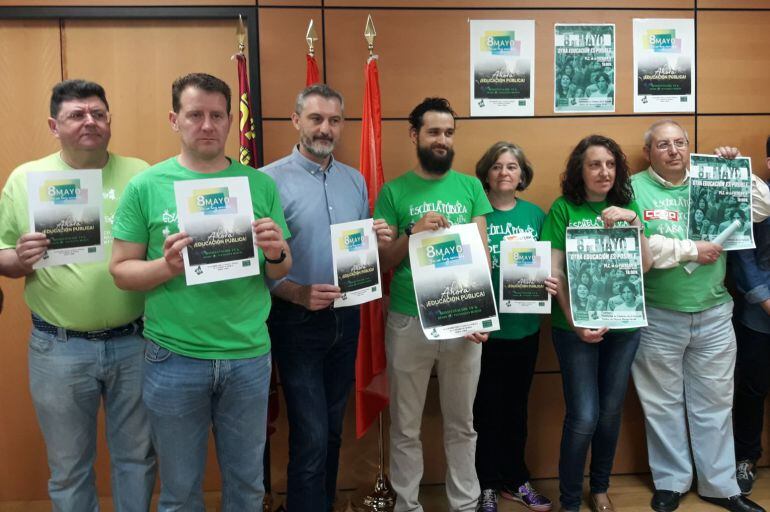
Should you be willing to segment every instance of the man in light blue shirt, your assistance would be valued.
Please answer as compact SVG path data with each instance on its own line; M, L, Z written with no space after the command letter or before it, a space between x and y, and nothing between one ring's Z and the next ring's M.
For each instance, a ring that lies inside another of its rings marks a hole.
M276 360L286 401L290 428L287 500L287 508L293 512L332 511L334 502L342 426L347 399L353 383L360 319L359 307L333 308L333 301L340 296L340 289L334 285L330 225L369 218L370 212L365 179L357 170L335 160L332 153L343 128L343 98L338 92L323 84L307 87L298 96L292 121L301 138L291 154L262 169L276 181L292 238L288 241L294 261L291 271L283 280L269 283L274 298L269 323L273 354ZM390 241L390 230L383 219L373 223L380 242Z

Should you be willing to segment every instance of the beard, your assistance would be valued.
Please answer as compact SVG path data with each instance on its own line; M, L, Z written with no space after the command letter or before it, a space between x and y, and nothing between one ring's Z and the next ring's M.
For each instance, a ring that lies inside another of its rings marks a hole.
M446 154L442 156L437 155L430 147L427 147L418 145L417 150L418 159L423 169L427 172L432 174L441 175L445 174L451 167L453 161L454 153L453 148L449 147L446 148Z
M318 158L326 158L332 154L335 146L334 139L318 137L314 138L302 135L300 141L301 145L312 155Z

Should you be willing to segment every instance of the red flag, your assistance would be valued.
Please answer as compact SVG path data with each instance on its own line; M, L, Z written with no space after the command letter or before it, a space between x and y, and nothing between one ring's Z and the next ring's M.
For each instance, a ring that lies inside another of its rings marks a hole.
M306 54L306 59L307 63L306 68L306 87L320 82L320 75L318 65L316 60L314 56L310 54Z
M256 162L257 156L254 125L251 113L250 91L247 70L247 59L243 53L239 53L234 56L237 60L237 68L239 84L239 107L240 111L239 122L239 139L240 143L239 160L241 164L248 165L256 168Z
M388 393L384 339L384 316L382 299L366 303L361 306L361 326L356 363L356 436L361 438L378 415L388 404ZM384 182L384 177L381 159L381 107L378 72L376 57L372 57L368 60L365 72L365 85L362 121L361 153L360 170L366 179L370 210L373 211L375 202Z
M239 85L239 140L240 144L239 163L257 168L257 157L254 124L251 112L250 90L247 69L247 59L243 53L236 54ZM267 430L269 435L275 432L276 428L274 424L278 418L280 409L277 387L277 371L273 360L268 401L268 425Z

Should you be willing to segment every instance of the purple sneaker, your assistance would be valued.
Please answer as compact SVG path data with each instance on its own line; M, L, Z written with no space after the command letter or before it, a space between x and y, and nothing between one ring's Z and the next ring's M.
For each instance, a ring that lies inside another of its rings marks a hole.
M477 512L498 512L497 502L498 504L497 494L494 489L483 489L478 501Z
M533 488L529 481L528 481L514 490L508 487L503 487L500 492L501 496L506 499L515 501L520 503L531 510L538 512L546 512L552 510L552 502Z

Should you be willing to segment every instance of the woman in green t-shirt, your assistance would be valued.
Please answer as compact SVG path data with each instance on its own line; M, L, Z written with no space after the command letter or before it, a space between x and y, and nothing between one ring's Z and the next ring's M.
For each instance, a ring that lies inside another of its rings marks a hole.
M529 473L524 460L527 431L527 416L528 400L539 344L540 316L533 314L500 314L500 330L492 333L482 349L481 370L474 407L474 426L477 433L476 468L482 491L479 510L483 512L497 512L497 492L505 498L517 501L536 511L549 511L552 506L550 500L538 493L529 483ZM539 207L516 196L517 192L524 190L532 181L533 169L520 147L507 142L498 142L489 148L477 163L476 174L483 185L494 211L486 215L494 290L499 290L499 256L500 242L506 238L539 240L545 215ZM557 281L548 277L547 286L552 294L556 292Z
M557 304L552 313L552 338L561 369L566 411L561 442L559 468L561 506L563 511L578 511L581 503L583 475L589 445L591 449L590 483L592 510L602 512L615 511L607 494L620 426L621 414L631 367L639 342L639 330L581 329L574 326L570 314L570 296L567 289L565 249L566 227L571 226L613 227L617 222L642 227L630 182L626 157L616 142L604 136L594 135L582 139L571 153L561 182L562 194L553 204L543 227L542 239L552 241L552 274L560 279ZM652 262L647 241L642 230L640 239L644 272L650 267ZM612 274L612 270L594 266L593 271L599 274Z

